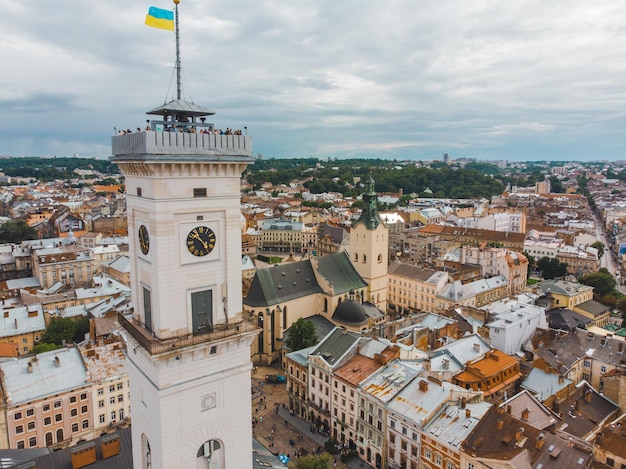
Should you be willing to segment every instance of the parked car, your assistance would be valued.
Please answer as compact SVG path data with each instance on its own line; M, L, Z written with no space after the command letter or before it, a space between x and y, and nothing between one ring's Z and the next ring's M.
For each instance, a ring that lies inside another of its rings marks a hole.
M269 375L265 375L265 382L268 383L274 383L272 384L281 383L285 383L286 380L285 377L279 374L273 374Z

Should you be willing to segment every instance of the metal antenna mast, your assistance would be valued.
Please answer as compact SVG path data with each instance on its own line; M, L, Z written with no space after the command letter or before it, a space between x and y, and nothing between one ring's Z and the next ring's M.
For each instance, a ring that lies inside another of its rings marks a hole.
M176 67L177 95L177 99L180 100L181 98L181 64L180 55L179 20L178 5L180 2L180 0L173 0L175 7L175 29L176 51Z

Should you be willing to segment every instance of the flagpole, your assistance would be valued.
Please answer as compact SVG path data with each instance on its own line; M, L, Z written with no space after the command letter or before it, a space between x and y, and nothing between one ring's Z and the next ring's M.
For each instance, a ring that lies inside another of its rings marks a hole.
M176 67L177 89L177 99L180 100L181 98L181 70L180 51L179 30L179 26L178 5L180 2L180 0L173 0L175 7L175 28L176 50Z

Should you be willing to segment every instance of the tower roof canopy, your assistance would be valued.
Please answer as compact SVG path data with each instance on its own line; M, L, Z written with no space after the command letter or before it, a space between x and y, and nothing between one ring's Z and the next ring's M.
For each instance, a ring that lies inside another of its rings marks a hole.
M186 121L188 117L200 117L216 114L213 111L193 103L191 103L182 99L176 99L162 105L147 112L148 116L149 115L173 116L175 121Z

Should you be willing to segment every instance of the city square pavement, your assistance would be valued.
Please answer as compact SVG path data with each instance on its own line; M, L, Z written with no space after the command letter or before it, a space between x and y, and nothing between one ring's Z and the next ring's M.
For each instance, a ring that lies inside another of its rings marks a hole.
M268 448L275 454L287 454L292 460L300 451L304 454L313 454L319 452L324 452L324 445L328 438L312 429L311 425L298 417L290 414L288 407L288 398L285 383L270 384L264 382L265 376L269 374L284 374L280 369L269 367L259 367L254 369L252 377L252 400L253 432L258 441ZM364 469L372 468L368 464L358 458L353 459L346 464L342 463L339 455L333 455L337 468Z

